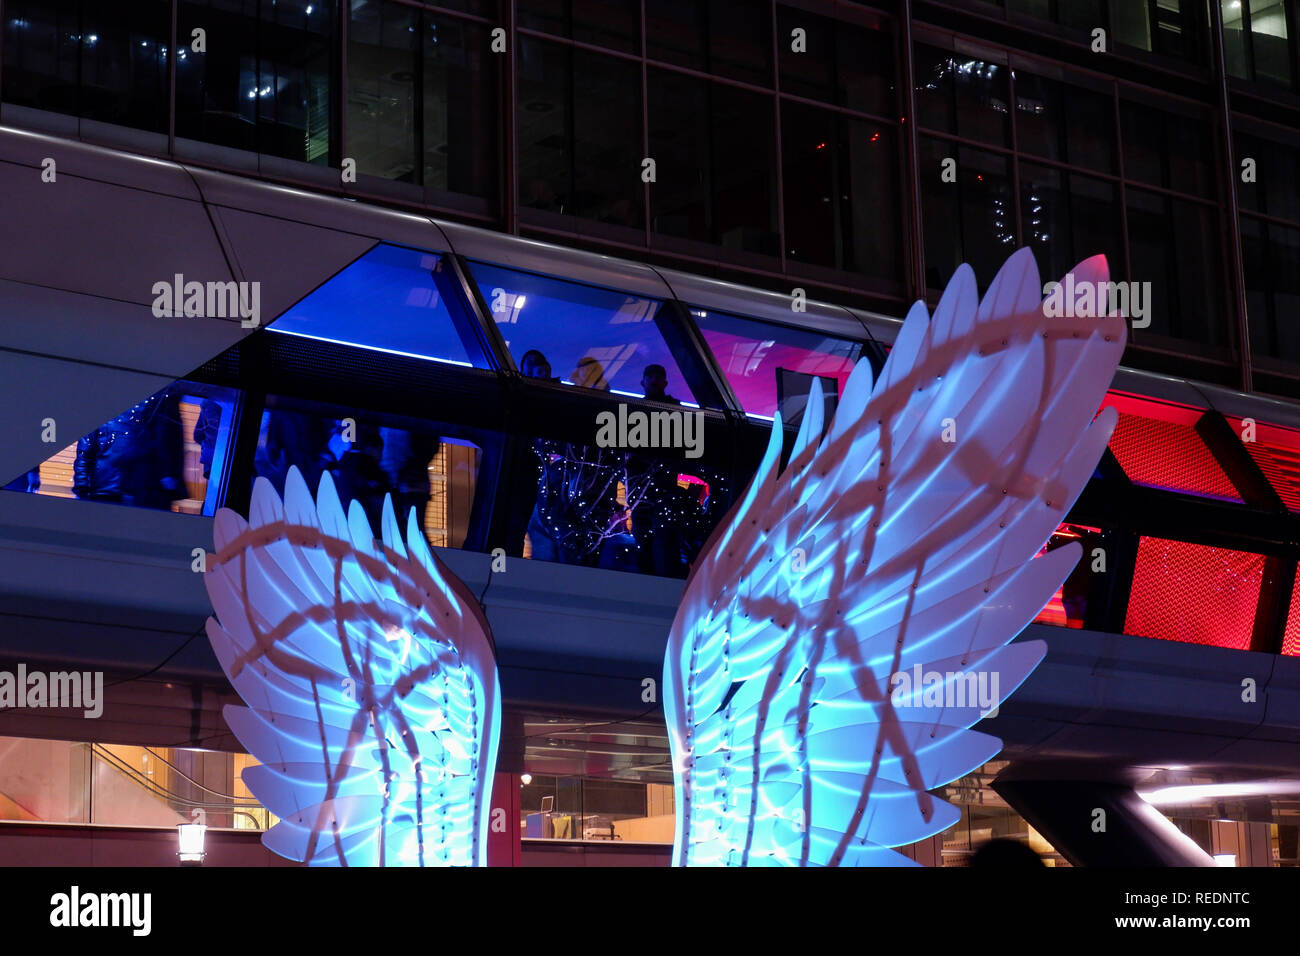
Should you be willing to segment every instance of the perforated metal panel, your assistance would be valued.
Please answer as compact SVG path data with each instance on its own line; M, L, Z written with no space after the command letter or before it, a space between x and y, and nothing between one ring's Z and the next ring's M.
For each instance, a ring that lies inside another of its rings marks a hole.
M1128 477L1136 484L1235 502L1243 501L1231 481L1192 425L1121 410L1118 423L1110 442L1110 448Z
M1249 649L1266 561L1263 555L1158 538L1141 537L1125 625L1125 634L1235 649Z

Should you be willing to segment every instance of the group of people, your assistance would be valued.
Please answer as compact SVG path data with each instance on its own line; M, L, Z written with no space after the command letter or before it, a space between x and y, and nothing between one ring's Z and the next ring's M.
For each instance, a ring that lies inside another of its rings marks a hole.
M384 498L391 493L396 515L404 530L406 517L413 507L421 524L430 489L428 469L442 442L437 434L377 426L352 420L334 420L279 407L268 411L266 426L254 460L256 476L267 478L282 495L290 466L298 466L310 490L316 491L322 474L329 472L343 505L353 500L358 501L378 534Z
M165 510L170 510L174 501L188 497L184 476L184 450L179 391L173 387L154 394L81 438L77 441L73 473L73 490L78 498ZM209 478L222 414L221 404L213 399L204 399L192 435L192 440L199 445L203 479Z
M721 476L710 476L710 481L679 482L677 463L624 451L541 438L532 441L532 456L520 456L514 487L527 487L535 481L537 492L534 500L517 495L511 505L510 552L521 555L525 533L535 559L681 577L712 526ZM651 364L644 371L641 381L644 397L673 405L681 402L667 392L668 378L663 365ZM588 388L609 389L602 367L589 355L578 362L573 381ZM520 370L527 377L554 381L549 363L542 352L531 349L520 358Z

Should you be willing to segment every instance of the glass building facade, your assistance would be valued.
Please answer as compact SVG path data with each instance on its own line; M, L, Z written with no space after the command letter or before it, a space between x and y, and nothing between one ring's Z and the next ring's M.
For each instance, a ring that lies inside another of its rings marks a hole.
M797 286L824 300L900 314L914 297L934 298L958 263L969 261L983 283L1009 250L1028 244L1046 273L1059 273L1084 256L1105 252L1115 278L1150 284L1148 324L1133 331L1126 364L1270 394L1300 397L1300 339L1290 315L1300 243L1300 51L1295 0L913 0L840 4L730 0L587 3L577 0L123 0L11 0L4 7L0 121L380 202L785 291Z

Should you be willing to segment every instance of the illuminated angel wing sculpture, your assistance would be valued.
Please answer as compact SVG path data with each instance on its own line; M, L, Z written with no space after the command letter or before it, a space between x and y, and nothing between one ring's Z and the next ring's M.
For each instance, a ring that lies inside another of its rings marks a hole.
M499 684L489 628L472 593L432 555L411 511L404 542L389 498L383 504L381 541L376 541L364 512L355 500L345 514L329 474L322 477L315 501L297 469L290 470L283 503L266 479L256 481L248 522L230 510L219 510L215 520L216 554L204 579L217 617L207 620L207 634L223 669L247 707L227 706L224 717L237 738L262 765L245 770L243 779L257 799L281 820L263 836L264 845L282 856L315 865L485 865L490 791L499 733Z
M826 436L820 391L810 400L787 467L780 472L780 419L754 481L700 553L670 634L665 663L664 698L676 783L675 865L909 865L911 860L892 849L934 835L959 820L959 810L927 792L970 772L1000 752L1000 740L969 729L1022 683L1045 654L1044 642L1009 643L1048 601L1081 556L1078 543L1037 555L1089 479L1115 425L1112 409L1095 416L1123 351L1126 329L1121 317L1046 317L1033 254L1022 249L1008 260L981 302L969 267L958 269L931 318L921 301L911 310L874 388L868 362L856 364ZM1105 259L1097 256L1074 269L1075 288L1108 281Z

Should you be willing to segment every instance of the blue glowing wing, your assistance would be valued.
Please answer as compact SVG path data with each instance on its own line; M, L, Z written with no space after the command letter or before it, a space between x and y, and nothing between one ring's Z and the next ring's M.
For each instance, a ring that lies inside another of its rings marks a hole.
M472 593L432 555L411 511L404 542L389 498L384 501L381 542L375 540L366 516L355 500L345 514L329 474L322 477L315 501L296 467L289 472L283 504L267 480L256 481L248 522L225 508L215 518L215 546L204 580L217 617L208 619L207 634L226 675L247 707L227 706L224 716L238 739L262 765L245 770L243 779L257 799L281 820L263 836L264 845L282 856L315 865L485 865L491 784L499 732L499 686L488 626Z
M1115 413L1095 415L1123 352L1126 326L1120 317L1047 318L1034 257L1025 249L1009 258L981 303L970 268L958 269L931 318L922 302L911 310L874 388L868 362L857 363L824 438L821 392L811 398L787 468L779 470L782 430L779 419L754 481L702 551L687 585L665 652L664 699L676 780L675 864L681 865L892 865L912 862L891 848L933 836L958 820L959 810L928 793L979 767L1002 749L1000 740L969 729L1023 682L1045 653L1043 642L1009 643L1042 608L1079 559L1077 543L1035 557L1085 485L1110 437ZM1108 279L1105 259L1096 256L1074 270L1076 286Z

